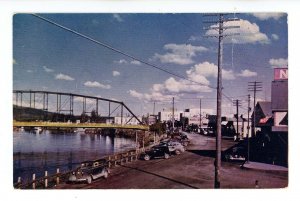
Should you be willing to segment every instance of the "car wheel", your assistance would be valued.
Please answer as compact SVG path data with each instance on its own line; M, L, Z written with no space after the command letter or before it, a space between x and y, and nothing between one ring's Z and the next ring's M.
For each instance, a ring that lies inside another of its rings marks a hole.
M87 183L90 184L92 183L92 177L90 175L87 179Z
M144 158L145 162L146 161L150 160L150 156L149 155L145 155Z
M104 178L107 179L108 177L108 171L106 169L104 173Z
M165 153L164 156L165 159L167 159L171 156L167 153Z
M179 150L175 150L175 154L177 155L181 154L181 151Z

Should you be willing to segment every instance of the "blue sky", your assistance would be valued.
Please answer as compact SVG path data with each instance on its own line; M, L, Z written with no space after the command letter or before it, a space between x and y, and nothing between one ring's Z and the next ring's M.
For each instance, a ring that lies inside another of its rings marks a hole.
M98 96L115 99L122 101L137 114L145 114L153 111L153 101L156 101L156 111L166 108L170 108L172 97L176 99L176 108L181 109L192 107L198 107L200 96L202 100L202 108L216 110L216 90L190 82L142 64L66 31L59 28L28 14L16 14L13 21L13 89L22 89L43 90L67 92ZM202 23L205 19L202 14L39 14L42 16L112 46L138 58L180 75L184 76L191 80L211 86L216 86L217 40L201 37L208 33L202 28L210 25ZM248 81L263 81L263 91L258 94L259 100L270 100L271 82L273 78L273 67L287 67L288 50L287 27L287 16L282 13L258 13L254 14L240 14L236 16L242 19L238 22L228 22L228 26L237 25L241 27L235 31L241 35L226 39L224 46L223 85L225 94L233 99L240 98L243 102L242 112L245 112ZM223 113L230 114L235 113L235 108L229 100L223 97Z

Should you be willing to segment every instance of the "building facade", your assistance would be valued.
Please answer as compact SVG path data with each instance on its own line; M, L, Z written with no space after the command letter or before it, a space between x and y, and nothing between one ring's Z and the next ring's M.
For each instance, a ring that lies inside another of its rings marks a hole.
M273 133L274 132L285 132L287 135L288 129L288 69L286 68L276 68L278 69L274 69L274 81L272 81L272 85L271 94L272 102L271 107L273 115L274 120L274 124L272 128Z
M173 115L173 114L172 110L164 110L160 112L159 111L158 117L159 115L159 121L162 122L172 121ZM176 111L178 110L174 111L174 120L176 121L180 121L180 118L183 112L181 111Z

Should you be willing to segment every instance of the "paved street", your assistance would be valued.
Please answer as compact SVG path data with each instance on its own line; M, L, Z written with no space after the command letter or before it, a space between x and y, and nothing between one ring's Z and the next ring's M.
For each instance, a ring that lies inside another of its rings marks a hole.
M193 134L188 134L191 141L187 151L180 155L172 157L168 159L158 159L147 161L140 160L120 166L111 170L111 173L108 179L101 179L94 181L91 185L83 184L61 184L56 188L65 188L69 189L73 188L94 189L183 189L214 188L214 160L215 138ZM258 180L258 184L260 188L282 188L288 186L288 176L287 172L274 172L245 169L240 168L241 163L227 162L222 162L221 177L221 188L255 188L255 181ZM232 140L222 140L222 151L227 149L235 144Z

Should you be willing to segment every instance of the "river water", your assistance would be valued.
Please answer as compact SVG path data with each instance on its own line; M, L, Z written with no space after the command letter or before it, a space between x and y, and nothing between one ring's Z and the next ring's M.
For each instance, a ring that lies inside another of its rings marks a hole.
M49 175L56 173L56 169L59 168L61 172L70 170L79 166L82 161L97 159L118 152L124 151L135 148L135 141L127 138L105 136L98 134L72 133L65 133L61 134L53 133L47 130L40 133L34 132L14 131L13 136L13 165L14 173L13 177L14 183L17 182L17 178L21 177L23 182L28 181L32 178L32 174L35 173L37 178L42 177L47 170Z

